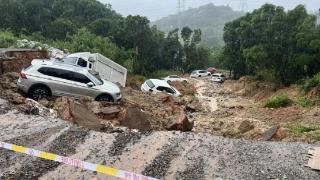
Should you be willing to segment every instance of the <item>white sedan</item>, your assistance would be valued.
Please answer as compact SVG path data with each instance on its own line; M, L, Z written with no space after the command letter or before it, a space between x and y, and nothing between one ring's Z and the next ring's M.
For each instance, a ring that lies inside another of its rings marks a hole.
M212 81L215 82L223 83L226 79L225 75L216 73L217 74L213 74L212 77Z
M169 83L172 82L183 82L187 83L189 81L187 79L183 78L179 77L181 76L173 75L169 75L171 76L168 76L162 79L165 81Z
M181 96L181 94L178 90L171 86L166 82L162 80L156 79L150 79L146 81L141 85L141 91L144 92L150 92L154 94L161 92L163 92L174 96L177 97Z
M192 72L190 76L191 78L204 77L210 76L211 73L205 70L196 70Z

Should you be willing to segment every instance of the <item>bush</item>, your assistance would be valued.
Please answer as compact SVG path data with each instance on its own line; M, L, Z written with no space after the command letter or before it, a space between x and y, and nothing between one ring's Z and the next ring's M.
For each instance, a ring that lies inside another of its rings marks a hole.
M299 97L296 101L295 99L295 104L296 104L302 107L308 107L312 106L312 102L308 99L305 97Z
M256 80L265 81L274 82L278 82L277 78L276 77L275 72L271 70L259 70L261 71L256 72L255 77Z
M320 73L319 73L315 75L310 79L305 80L300 87L302 91L303 90L305 92L309 92L311 89L320 85Z
M143 76L139 75L135 75L129 74L127 78L127 82L126 86L131 87L131 88L136 90L140 90L141 85L143 84L146 79L147 81L147 78Z
M160 79L166 77L170 75L181 75L182 73L178 71L162 70L158 70L160 71L156 71L155 74L154 72L152 78L155 78Z
M286 96L275 96L271 98L266 102L264 107L271 108L277 108L289 106L292 102L293 101Z
M299 124L297 125L289 125L288 128L289 129L294 133L299 134L304 134L308 136L317 140L320 140L320 126L318 125L309 125L307 126Z
M7 48L11 46L15 46L16 45L17 37L13 36L15 35L10 32L6 31L1 32L0 30L0 48Z

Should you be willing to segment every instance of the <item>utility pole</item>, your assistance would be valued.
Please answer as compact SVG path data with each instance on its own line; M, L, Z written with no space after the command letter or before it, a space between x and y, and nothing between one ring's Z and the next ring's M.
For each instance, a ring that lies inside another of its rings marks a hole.
M244 11L243 12L247 11L248 5L247 0L240 0L239 7L240 11Z
M178 26L181 31L181 27L182 29L181 25L182 26L181 21L182 18L181 15L182 12L185 11L186 0L178 0Z

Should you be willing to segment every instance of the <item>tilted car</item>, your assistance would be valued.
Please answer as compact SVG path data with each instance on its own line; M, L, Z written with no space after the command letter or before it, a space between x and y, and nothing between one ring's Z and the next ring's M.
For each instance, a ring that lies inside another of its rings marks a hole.
M150 79L146 81L141 85L141 91L144 92L150 92L154 94L161 92L163 92L172 95L176 97L181 96L181 94L178 90L171 86L166 82L162 80L156 79Z
M168 76L162 79L169 83L172 82L177 82L175 81L179 82L183 82L187 83L189 81L187 79L183 78L179 77L181 76L173 75L169 75L171 76Z
M21 71L19 79L17 83L19 89L26 93L31 98L37 100L51 96L73 96L77 97L84 96L88 96L93 98L97 101L111 101L115 102L120 101L122 97L120 89L116 84L101 79L94 73L84 68L68 65L55 63L51 61L43 61L38 61L31 64L34 64L25 69Z
M204 77L210 76L211 73L205 70L196 70L192 72L190 76L191 78Z
M212 80L213 82L217 82L221 83L225 81L226 79L225 75L216 73L217 74L213 74L212 76Z

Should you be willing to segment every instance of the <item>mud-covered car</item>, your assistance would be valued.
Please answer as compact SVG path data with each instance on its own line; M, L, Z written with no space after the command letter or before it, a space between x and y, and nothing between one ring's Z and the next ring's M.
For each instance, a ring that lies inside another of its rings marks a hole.
M144 92L150 92L155 94L161 92L163 92L174 96L177 97L181 96L181 93L176 89L168 84L166 81L157 79L150 79L146 81L141 85L141 91Z
M121 100L122 97L120 89L117 85L109 81L103 80L98 77L97 74L93 73L86 69L70 65L64 65L53 63L50 61L43 61L43 63L38 62L21 71L19 79L17 83L19 89L26 93L31 98L38 100L50 96L73 96L77 97L84 96L88 96L93 98L98 101L112 101L116 102Z

